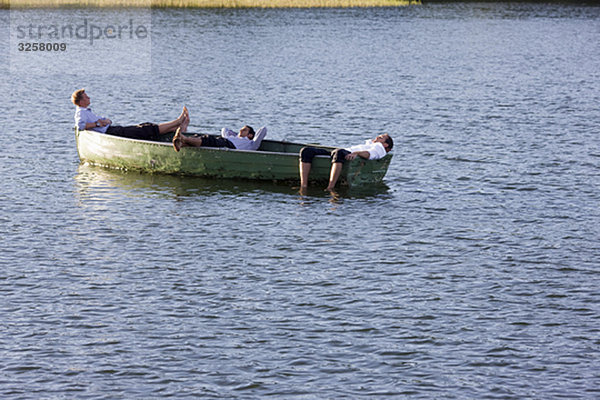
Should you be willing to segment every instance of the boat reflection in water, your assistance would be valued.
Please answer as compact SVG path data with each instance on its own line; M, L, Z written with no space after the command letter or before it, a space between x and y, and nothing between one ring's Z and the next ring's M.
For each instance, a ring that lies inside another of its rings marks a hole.
M287 182L276 182L233 179L219 179L161 174L152 174L134 171L126 171L91 165L84 163L79 165L77 173L74 177L80 202L104 200L113 200L124 197L155 198L164 198L171 199L201 197L205 198L229 196L262 195L291 196L295 198L299 197L304 201L309 200L328 199L332 201L354 198L368 198L389 195L389 187L383 183L357 188L342 187L332 193L323 190L323 186L317 184L300 194L298 185L291 184Z

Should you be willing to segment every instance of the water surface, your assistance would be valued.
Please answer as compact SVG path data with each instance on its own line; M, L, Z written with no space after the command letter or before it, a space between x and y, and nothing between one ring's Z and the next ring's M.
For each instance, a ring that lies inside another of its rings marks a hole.
M73 59L73 70L11 71L5 56L0 80L2 120L0 167L1 246L0 301L0 393L3 398L376 398L597 398L600 390L599 290L599 196L600 7L566 4L459 3L383 9L237 10L152 10L152 73L128 74L119 69L88 72L90 60ZM303 196L288 185L137 174L79 165L72 129L71 91L85 86L95 109L122 124L172 119L185 103L192 112L192 130L216 134L222 126L267 125L270 138L346 146L387 131L395 138L394 158L383 186L328 195L316 186ZM9 20L9 11L0 11L3 25ZM57 11L68 21L74 11Z

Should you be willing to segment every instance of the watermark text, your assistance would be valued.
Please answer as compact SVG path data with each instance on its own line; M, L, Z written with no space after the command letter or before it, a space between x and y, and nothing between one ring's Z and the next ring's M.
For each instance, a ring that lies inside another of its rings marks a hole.
M86 17L80 24L63 24L65 25L51 24L45 25L29 23L28 25L18 25L14 27L16 31L16 38L19 40L34 40L38 41L51 40L59 40L63 41L67 39L87 40L91 46L95 41L117 39L115 40L128 39L147 39L149 36L148 28L143 24L136 24L133 19L129 19L128 23L119 25L90 23Z

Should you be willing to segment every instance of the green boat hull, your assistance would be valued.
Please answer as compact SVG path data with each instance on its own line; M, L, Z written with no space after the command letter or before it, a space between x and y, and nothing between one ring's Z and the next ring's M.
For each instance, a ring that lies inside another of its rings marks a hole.
M165 135L164 141L150 141L130 139L91 131L76 131L77 148L81 162L105 167L154 173L172 174L219 178L245 179L279 181L299 181L299 174L298 170L300 149L307 145L280 141L264 140L258 151L248 151L223 148L197 147L186 147L177 152L173 149L169 135ZM379 160L356 159L345 163L339 182L349 186L357 186L382 182L393 156L389 154ZM328 181L331 164L330 158L326 156L316 156L313 162L310 175L310 181ZM331 150L335 148L324 146L315 146Z

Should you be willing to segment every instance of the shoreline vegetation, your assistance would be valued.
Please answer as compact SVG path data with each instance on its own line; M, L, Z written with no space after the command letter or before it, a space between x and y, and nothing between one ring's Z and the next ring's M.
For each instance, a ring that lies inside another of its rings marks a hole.
M85 0L81 1L73 0L0 0L0 8L12 8L16 9L39 8L134 8L150 7L155 8L304 8L353 7L391 7L415 5L421 4L421 0Z

